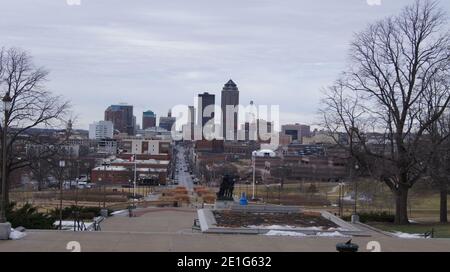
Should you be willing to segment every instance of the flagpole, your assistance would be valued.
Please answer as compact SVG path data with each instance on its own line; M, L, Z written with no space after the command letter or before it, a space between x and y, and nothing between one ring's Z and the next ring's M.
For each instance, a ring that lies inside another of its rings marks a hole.
M133 190L133 196L134 200L132 201L135 201L136 197L136 175L137 169L136 156L134 153L133 157L134 163L134 175Z

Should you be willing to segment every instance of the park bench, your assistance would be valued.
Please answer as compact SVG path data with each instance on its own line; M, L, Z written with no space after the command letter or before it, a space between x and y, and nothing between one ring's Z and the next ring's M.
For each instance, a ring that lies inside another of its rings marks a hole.
M421 235L425 238L434 238L434 228L432 228L431 231L427 232L426 232L423 234Z

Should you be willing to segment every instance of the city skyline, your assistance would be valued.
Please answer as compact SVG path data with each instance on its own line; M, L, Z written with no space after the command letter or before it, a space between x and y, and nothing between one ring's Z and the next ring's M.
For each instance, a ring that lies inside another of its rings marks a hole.
M72 101L74 113L77 117L75 128L87 129L89 124L103 119L104 108L108 105L124 102L134 107L139 124L142 111L150 109L158 116L164 116L170 108L178 104L192 105L194 97L199 93L208 92L218 96L224 83L231 77L239 86L241 104L247 105L252 99L257 104L280 104L280 120L282 124L295 123L314 124L322 89L332 83L347 64L349 44L355 32L361 31L368 23L397 13L414 0L386 1L349 0L344 2L327 0L317 1L286 1L282 3L271 1L232 1L214 3L200 0L187 3L181 1L161 2L143 2L130 5L123 1L109 1L101 0L81 1L81 5L68 5L66 1L42 1L20 0L3 2L4 14L0 20L0 32L3 47L18 47L32 54L36 66L42 66L50 71L48 86L49 90ZM439 1L443 9L450 9L449 1Z

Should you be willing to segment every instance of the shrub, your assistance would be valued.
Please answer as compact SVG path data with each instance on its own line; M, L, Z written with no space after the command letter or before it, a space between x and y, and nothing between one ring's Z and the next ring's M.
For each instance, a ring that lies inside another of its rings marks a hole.
M364 223L371 222L393 223L395 219L395 216L385 211L380 211L382 212L372 212L358 213L358 214L360 218L360 222ZM344 216L341 218L347 221L350 221L351 217L349 216Z
M7 219L11 224L13 228L17 227L22 226L28 229L53 229L53 223L55 219L52 215L38 212L37 208L28 203L20 208L15 209L17 203L11 202L8 206L6 210L6 215Z

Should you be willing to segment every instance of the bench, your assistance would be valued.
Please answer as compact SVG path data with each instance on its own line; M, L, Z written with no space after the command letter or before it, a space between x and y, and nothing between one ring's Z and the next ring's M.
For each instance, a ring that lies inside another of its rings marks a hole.
M425 233L420 236L423 236L425 238L434 238L434 233L435 235L434 230L434 228L432 228L431 231L427 232L425 232Z

